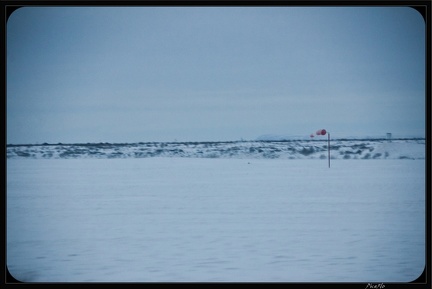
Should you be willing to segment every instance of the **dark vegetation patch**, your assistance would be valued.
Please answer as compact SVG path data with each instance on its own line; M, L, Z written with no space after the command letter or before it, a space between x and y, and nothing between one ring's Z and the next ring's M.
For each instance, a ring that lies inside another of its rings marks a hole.
M377 158L381 157L382 154L380 153L375 153L373 157L373 159L377 159Z
M306 148L308 147L303 147L303 149L299 151L298 152L303 155L306 156L308 156L314 153L315 151L316 150L312 147Z

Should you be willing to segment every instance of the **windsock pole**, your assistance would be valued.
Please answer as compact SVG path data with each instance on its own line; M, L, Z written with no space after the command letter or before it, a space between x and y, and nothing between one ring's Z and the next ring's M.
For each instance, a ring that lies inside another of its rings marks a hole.
M327 132L328 136L328 166L330 169L330 133L328 132L324 129L321 129L315 132L316 135L322 135L324 136ZM311 134L310 137L313 138L314 136L314 134Z
M330 134L328 131L328 166L330 169Z

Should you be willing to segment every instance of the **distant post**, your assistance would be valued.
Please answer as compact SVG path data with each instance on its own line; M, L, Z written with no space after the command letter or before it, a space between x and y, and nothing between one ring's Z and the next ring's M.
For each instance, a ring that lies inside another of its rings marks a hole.
M391 142L392 137L392 133L387 133L386 136L388 142Z

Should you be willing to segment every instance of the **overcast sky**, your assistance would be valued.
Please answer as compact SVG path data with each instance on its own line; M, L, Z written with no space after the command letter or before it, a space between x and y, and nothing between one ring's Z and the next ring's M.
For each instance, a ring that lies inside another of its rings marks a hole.
M354 7L350 8L324 7L95 7L27 7L16 10L7 21L7 143L42 143L184 141L252 140L266 134L307 137L321 127L331 131L332 137L363 136L384 136L389 131L395 136L425 136L425 23L418 11L405 7Z

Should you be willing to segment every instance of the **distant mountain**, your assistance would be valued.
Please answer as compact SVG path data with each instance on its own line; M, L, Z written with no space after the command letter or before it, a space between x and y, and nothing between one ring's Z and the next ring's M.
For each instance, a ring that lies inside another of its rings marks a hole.
M310 136L308 135L284 135L268 134L264 134L266 135L262 135L256 138L257 141L276 141L295 140L305 140L310 138Z

